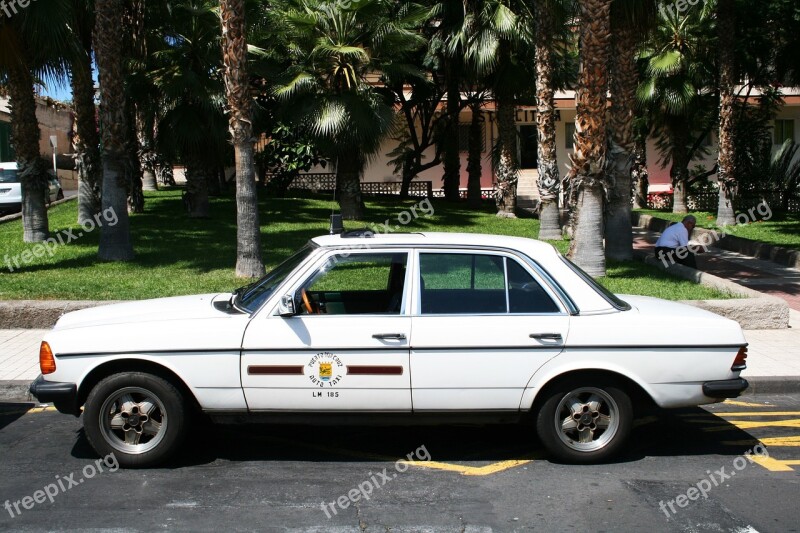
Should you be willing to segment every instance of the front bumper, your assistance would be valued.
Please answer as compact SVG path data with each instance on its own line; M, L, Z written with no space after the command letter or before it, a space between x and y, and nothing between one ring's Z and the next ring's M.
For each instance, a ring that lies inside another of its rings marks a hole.
M703 394L711 398L737 398L742 392L748 388L749 384L746 379L740 378L732 380L712 381L703 383Z
M71 414L76 416L80 416L80 410L77 404L77 386L73 383L46 381L41 374L36 380L32 382L29 388L30 393L41 403L53 403L58 411L67 414Z

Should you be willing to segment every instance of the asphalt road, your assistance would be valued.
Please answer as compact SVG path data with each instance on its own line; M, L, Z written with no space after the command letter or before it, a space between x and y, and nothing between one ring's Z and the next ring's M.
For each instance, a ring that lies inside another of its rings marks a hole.
M192 432L179 458L163 469L117 470L112 457L100 462L88 446L79 419L24 404L0 404L0 530L27 531L270 531L369 532L642 531L787 532L800 530L800 396L757 396L711 407L661 413L638 420L628 450L616 463L593 466L569 466L549 461L530 430L520 426L375 428L313 428L274 426L205 426ZM742 455L760 442L768 445L753 461ZM414 463L395 462L410 455Z

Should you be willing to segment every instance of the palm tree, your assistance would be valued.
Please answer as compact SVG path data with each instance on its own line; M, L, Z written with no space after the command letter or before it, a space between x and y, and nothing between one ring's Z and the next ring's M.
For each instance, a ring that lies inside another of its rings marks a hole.
M515 1L488 0L473 5L462 30L450 44L454 51L457 45L465 51L465 64L475 79L483 79L491 86L497 107L498 137L493 156L496 162L496 191L495 198L499 216L514 217L516 208L516 191L519 168L517 157L517 131L515 121L516 102L519 96L529 90L529 81L533 74L533 54L530 46L534 33L530 18L518 15L525 6Z
M292 64L278 81L273 94L285 103L294 119L306 123L328 159L335 162L337 174L336 189L343 217L347 219L361 219L363 215L360 180L366 162L377 152L386 136L393 131L396 116L391 91L377 86L380 73L412 68L406 63L406 58L425 44L425 40L416 29L429 18L429 10L412 4L398 5L388 0L364 0L346 7L320 0L288 0L285 15L278 23L286 28Z
M78 220L80 224L88 223L100 209L102 166L100 154L100 139L97 124L97 109L95 103L95 93L92 72L92 33L94 22L93 2L85 0L73 0L73 20L72 27L78 46L71 60L71 78L77 135L75 140L76 162L79 178L78 201Z
M10 100L11 114L11 131L22 188L23 240L27 242L41 242L49 237L48 219L45 201L48 165L41 157L39 148L40 131L36 115L36 104L34 92L35 78L58 79L66 70L64 62L64 51L69 49L69 3L65 0L56 0L46 3L33 3L10 18L0 15L0 79L4 79Z
M252 126L252 102L247 71L247 50L245 8L245 0L221 0L220 5L220 12L222 23L222 49L225 85L229 112L229 128L235 152L237 220L237 252L236 273L238 277L254 278L263 275L264 266L261 254L261 237L255 176L254 145Z
M611 181L605 219L605 252L608 259L631 260L633 256L633 244L631 222L631 210L632 170L636 145L634 128L637 108L636 93L639 82L639 70L637 64L637 49L644 33L655 22L656 4L653 0L614 0L612 7L612 41L611 82L610 86L611 102L609 117L611 140L614 146L614 158L610 167Z
M446 119L442 141L444 158L443 163L443 185L445 198L450 201L456 201L460 199L461 156L459 150L459 140L460 112L462 108L461 93L461 82L464 75L463 55L465 50L457 40L453 47L454 37L463 27L465 20L465 7L470 1L454 0L443 0L440 6L441 15L440 32L434 36L432 48L442 50L441 60L446 92ZM447 43L451 46L441 46L437 43Z
M142 159L151 159L155 151L143 152L151 141L147 138L156 129L158 134L155 140L160 153L170 160L183 162L186 173L186 200L189 216L193 218L206 218L210 216L209 190L210 173L226 163L229 147L226 136L228 125L224 114L225 86L221 75L222 59L220 52L221 31L217 0L184 0L171 4L167 21L159 26L164 39L153 52L147 64L147 71L133 77L135 85L134 93L144 96L136 105L140 123L139 133L143 141L140 150ZM148 99L156 104L141 101Z
M735 86L737 81L736 70L736 17L734 0L717 0L716 5L717 22L720 102L719 123L719 144L718 167L719 199L716 224L720 226L731 225L735 223L734 201L737 190L737 177L735 171L735 151L734 132L735 124L734 120L736 101Z
M686 196L691 180L689 166L692 160L702 149L703 140L707 137L716 121L717 96L711 88L716 85L716 69L710 60L713 56L713 19L706 7L698 8L681 13L677 10L665 10L660 12L658 23L649 38L641 55L646 65L645 79L639 87L637 97L646 110L654 131L659 132L657 140L662 156L662 165L671 164L670 173L674 190L673 212L687 213Z
M581 65L576 101L577 112L574 151L571 157L570 180L570 193L574 195L575 207L572 214L574 233L569 250L569 257L589 274L595 276L605 276L605 256L603 246L603 216L605 191L608 187L606 172L607 142L606 114L608 75L611 47L611 0L579 0L580 20L580 43Z
M118 218L117 225L102 225L98 254L101 259L113 261L126 261L132 259L134 254L130 236L130 227L127 209L127 172L125 167L127 127L125 105L124 71L122 61L126 53L118 33L123 23L123 7L118 0L95 0L95 22L94 39L100 86L100 117L102 137L102 159L103 171L102 194L102 211L112 210Z

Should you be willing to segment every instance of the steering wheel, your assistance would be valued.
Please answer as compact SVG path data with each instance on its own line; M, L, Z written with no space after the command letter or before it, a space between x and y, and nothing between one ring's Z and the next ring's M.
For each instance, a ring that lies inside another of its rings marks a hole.
M311 297L304 288L301 291L301 297L303 305L308 314L319 314L319 308Z

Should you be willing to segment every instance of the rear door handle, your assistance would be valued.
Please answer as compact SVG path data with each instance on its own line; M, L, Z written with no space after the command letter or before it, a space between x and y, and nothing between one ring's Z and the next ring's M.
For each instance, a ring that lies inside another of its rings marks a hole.
M406 340L406 335L402 333L386 333L384 334L373 334L372 337L376 339L383 340Z
M529 337L533 339L540 340L548 340L561 341L563 336L559 333L538 333L536 334L530 334Z

